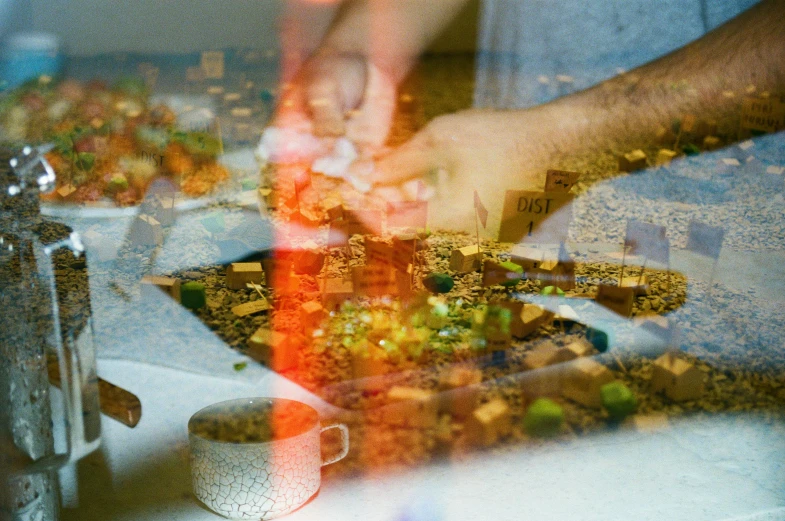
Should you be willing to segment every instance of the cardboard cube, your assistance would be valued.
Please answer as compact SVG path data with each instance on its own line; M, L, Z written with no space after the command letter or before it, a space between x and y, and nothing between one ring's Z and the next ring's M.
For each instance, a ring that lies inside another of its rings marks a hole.
M77 188L72 184L68 184L57 188L56 192L58 200L68 200L66 199L76 192Z
M323 281L321 285L322 299L322 305L329 311L338 310L344 302L353 298L354 294L352 281L341 278L330 278Z
M234 263L229 266L226 271L226 284L227 288L234 290L246 289L246 284L251 283L259 284L263 281L264 272L262 268L262 264L258 262L252 263Z
M454 366L444 373L440 379L439 386L444 392L440 393L439 410L460 418L468 417L476 408L480 392L479 385L482 381L482 373L480 369L461 366Z
M621 280L620 288L632 288L635 296L647 295L649 290L649 279L647 275L639 276L624 276Z
M545 252L541 250L523 246L515 246L512 251L510 260L514 263L519 265L524 269L524 273L527 277L532 278L537 274L538 274L542 264L545 260Z
M706 136L703 141L703 146L704 150L709 151L713 151L721 148L722 144L721 140L715 136Z
M539 306L531 304L526 304L523 308L520 315L520 327L513 325L511 333L518 338L523 338L531 334L552 319L553 313Z
M320 273L325 262L325 254L319 250L317 245L311 241L305 245L304 249L296 251L292 256L292 262L295 273L299 275L310 275L315 276Z
M673 159L677 157L677 152L669 149L660 149L655 160L655 165L659 166L663 166L669 164Z
M477 408L469 417L465 425L465 432L468 439L474 443L486 446L496 443L500 438L509 434L512 428L511 419L511 412L507 402L500 398L496 398L491 401Z
M669 398L675 401L681 401L696 400L704 394L705 375L692 364L669 351L653 362L651 385L652 392L663 392Z
M450 259L450 269L459 273L468 273L476 271L481 268L482 253L478 245L473 245L453 250Z
M250 357L276 371L285 371L296 367L298 363L298 337L289 337L281 332L273 331L268 328L262 327L257 330L249 339L247 344L249 349L245 353Z
M300 308L300 320L304 331L309 332L319 328L322 322L327 316L328 314L324 307L319 303L314 301L310 301L302 304Z
M593 345L585 339L581 339L572 342L563 348L571 352L574 358L578 358L592 355L595 351Z
M433 428L438 422L438 403L433 392L413 387L393 386L387 394L387 398L390 403L380 408L384 422L392 425L418 428Z
M523 366L528 370L536 370L548 366L558 364L569 361L575 358L570 350L558 347L553 344L546 344L524 354Z
M600 408L602 404L600 390L603 385L611 382L615 379L613 373L605 366L590 358L580 358L570 363L566 369L566 373L562 388L562 395L567 398L587 407Z
M642 150L638 149L631 152L618 156L618 166L620 172L631 172L646 168L647 164L646 154Z
M144 276L141 281L141 286L140 291L142 298L155 298L154 293L160 290L178 302L180 301L180 288L181 284L179 280L174 278L158 276Z

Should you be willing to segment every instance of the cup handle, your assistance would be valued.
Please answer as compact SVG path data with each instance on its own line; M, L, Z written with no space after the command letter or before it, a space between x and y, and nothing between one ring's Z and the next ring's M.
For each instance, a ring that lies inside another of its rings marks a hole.
M347 426L343 424L335 424L320 428L320 434L331 429L339 429L341 434L342 451L336 456L334 456L322 462L322 467L336 462L344 458L348 454L349 448L349 432Z

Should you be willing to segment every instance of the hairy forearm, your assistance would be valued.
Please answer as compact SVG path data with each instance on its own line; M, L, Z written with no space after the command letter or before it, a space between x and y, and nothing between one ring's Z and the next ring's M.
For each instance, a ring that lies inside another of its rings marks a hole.
M550 110L562 113L573 121L567 130L575 130L575 139L583 140L582 146L605 146L616 141L648 143L659 126L668 127L673 120L690 113L704 120L722 120L739 115L741 100L750 86L755 86L755 92L785 92L785 0L766 0L698 40L668 55L592 88L558 100L550 104ZM579 129L591 129L589 135Z
M360 54L367 57L397 81L402 80L419 56L460 11L469 0L348 0L342 5L341 10L324 41L321 52L332 52L352 54Z

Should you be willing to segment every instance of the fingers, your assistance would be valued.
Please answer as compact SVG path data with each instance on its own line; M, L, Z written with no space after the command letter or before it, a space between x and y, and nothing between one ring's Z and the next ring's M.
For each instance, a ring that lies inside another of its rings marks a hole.
M391 128L396 101L397 90L394 81L383 73L374 64L367 64L366 86L361 106L356 110L350 111L346 127L346 135L353 142L362 146L377 149L384 145Z
M305 93L307 108L312 118L314 134L318 136L330 136L335 137L344 135L346 129L342 96L336 83L333 78L320 76L307 85Z
M435 170L444 168L442 151L432 145L432 141L427 134L428 130L426 128L409 141L388 155L381 158L377 161L374 171L368 179L372 183L378 185L397 185L412 179L425 176Z

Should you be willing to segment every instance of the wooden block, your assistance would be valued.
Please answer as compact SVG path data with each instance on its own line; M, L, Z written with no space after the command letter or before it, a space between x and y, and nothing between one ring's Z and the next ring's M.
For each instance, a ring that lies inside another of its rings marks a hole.
M416 428L433 428L438 422L438 403L433 392L413 387L393 386L387 394L387 398L391 403L380 408L385 423Z
M76 192L77 188L70 184L57 188L56 193L59 200L65 200L69 197Z
M678 155L675 151L668 149L659 149L655 162L655 165L660 166L666 165L670 163Z
M260 298L260 299L235 306L231 308L232 313L239 317L243 317L269 310L270 306L268 301L264 298Z
M342 204L337 204L332 206L326 210L327 216L330 221L334 221L343 218L344 214L344 209Z
M600 408L601 404L600 388L615 379L613 373L605 366L590 358L579 358L569 363L566 369L566 375L562 387L563 396L587 407Z
M156 288L169 296L179 303L180 299L180 281L174 278L158 276L144 276L141 281L141 294L142 298L151 297L151 292Z
M721 148L722 144L721 140L718 137L709 135L704 138L703 142L703 146L704 150L711 151Z
M487 446L491 445L497 442L500 438L509 434L512 428L510 408L506 402L500 398L496 398L491 401L477 408L469 417L465 425L465 432L469 440L475 443Z
M326 318L328 314L324 307L319 303L314 301L310 301L302 304L300 308L300 315L301 325L306 332L312 331L319 328L322 321Z
M459 273L468 273L476 271L481 268L482 253L480 250L478 245L473 245L453 250L450 259L450 269Z
M285 343L286 339L286 335L277 331L273 331L266 327L260 327L248 340L246 354L253 359L271 368L273 360L273 350L279 350Z
M226 284L227 288L234 290L246 289L248 283L252 283L261 284L264 273L261 262L253 263L234 263L229 266L226 271Z
M672 146L676 140L676 136L672 129L664 126L659 126L655 134L656 142L662 145L668 145Z
M599 284L598 291L595 301L599 304L611 310L624 317L629 317L631 314L635 296L635 292L632 288L626 287L611 286L603 284Z
M539 306L531 304L528 304L523 307L521 314L521 326L519 330L513 331L513 335L519 338L524 338L538 329L553 317L553 313Z
M314 242L309 241L302 250L296 250L292 256L292 261L294 272L299 275L308 275L317 276L321 271L325 262L325 255Z
M584 339L580 339L569 344L563 348L572 352L575 358L585 357L593 354L595 350L591 343Z
M532 278L539 273L540 268L545 259L545 252L541 250L523 246L515 246L512 251L510 260L514 263L520 265L523 269L527 277Z
M669 398L675 401L685 401L698 399L703 395L705 378L704 374L688 361L680 358L671 351L660 356L653 364L651 384L652 392L663 392Z
M330 278L323 281L321 285L322 299L322 305L329 311L338 310L344 302L353 298L354 294L353 285L351 280L346 280L342 278Z
M524 367L528 370L536 370L548 366L558 364L569 361L575 358L571 351L556 346L552 344L546 344L546 346L535 349L526 353L523 362Z
M479 385L482 381L482 373L481 369L462 366L454 366L447 370L442 376L439 383L439 388L446 392L440 393L439 409L456 417L463 418L468 417L476 408L480 392Z
M129 232L132 246L158 246L163 244L163 230L160 223L154 217L140 213L134 221Z
M638 276L626 276L622 278L620 287L624 288L631 288L635 296L647 295L649 291L649 280L647 275L643 275L642 277Z
M626 419L623 424L633 428L637 431L643 433L650 433L664 430L669 427L669 421L666 413L651 413L647 414L636 414Z
M618 166L620 172L631 172L642 169L647 167L646 155L642 150L638 149L618 157Z

